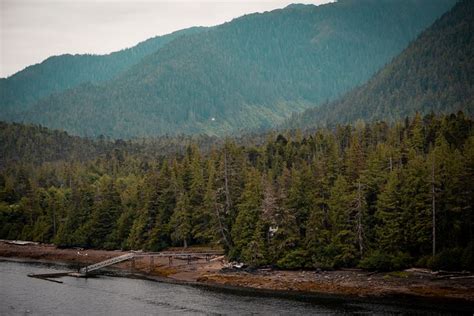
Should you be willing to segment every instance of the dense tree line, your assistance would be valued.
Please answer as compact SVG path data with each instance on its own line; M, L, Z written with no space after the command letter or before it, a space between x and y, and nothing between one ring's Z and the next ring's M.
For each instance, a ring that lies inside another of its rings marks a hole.
M137 59L131 50L116 60L113 55L96 58L108 61L114 66L127 65L119 72L102 81L95 80L103 67L91 62L92 67L85 61L71 67L66 58L52 59L40 67L32 67L17 75L0 82L1 104L0 118L16 121L37 123L51 128L62 129L79 136L97 137L102 134L117 138L145 137L169 134L190 134L227 135L251 128L267 128L281 122L293 113L338 97L368 79L385 64L402 51L414 38L454 4L455 0L350 1L346 0L319 6L309 5L295 5L265 13L247 15L218 26L176 38L157 50ZM27 108L14 104L13 108L22 110L6 116L5 99L15 102L40 94L44 97ZM62 86L74 79L80 80L81 85ZM126 63L131 57L136 64ZM20 91L15 90L17 78Z
M446 116L420 115L391 125L381 122L316 130L310 133L268 134L265 143L258 145L230 140L202 150L192 141L182 152L151 156L127 146L104 149L89 160L80 160L74 155L48 161L34 162L26 156L2 163L0 177L0 238L33 240L65 246L157 250L170 246L213 244L222 246L230 258L256 266L273 265L283 268L330 268L359 266L372 269L396 269L412 265L449 269L472 268L474 248L474 144L473 121L461 113ZM94 146L102 146L98 140Z

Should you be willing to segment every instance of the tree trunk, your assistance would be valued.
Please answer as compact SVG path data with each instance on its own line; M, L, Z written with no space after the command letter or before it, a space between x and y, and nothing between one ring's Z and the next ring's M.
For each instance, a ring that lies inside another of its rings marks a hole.
M54 206L52 211L53 219L53 239L56 235L56 218L55 209Z
M228 248L231 248L231 245L228 239L226 234L225 229L223 226L222 221L219 210L218 206L215 207L216 215L218 220L219 228L220 232L225 243Z
M432 186L431 190L432 196L432 253L433 257L435 256L436 252L436 208L435 187L435 157L433 154L432 171L431 175L432 179Z
M224 179L225 187L226 205L226 213L228 213L230 212L231 204L230 193L228 183L228 177L227 158L227 151L228 150L224 149Z
M361 184L359 179L358 184L357 205L357 227L358 241L360 254L362 257L363 253L363 237L362 216L362 203Z

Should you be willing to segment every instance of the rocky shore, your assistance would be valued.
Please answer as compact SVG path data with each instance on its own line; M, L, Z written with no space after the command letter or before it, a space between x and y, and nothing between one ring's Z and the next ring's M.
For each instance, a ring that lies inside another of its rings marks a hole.
M211 261L199 260L188 262L184 260L174 260L170 262L168 258L155 258L153 262L146 258L137 258L133 265L129 262L117 264L117 268L159 279L177 282L205 284L211 286L235 287L252 289L304 293L356 296L359 297L403 297L422 298L461 302L474 304L474 279L471 274L458 274L434 272L420 269L411 269L403 271L386 273L382 272L369 272L355 269L351 270L323 271L286 271L267 269L247 270L226 268L227 261L218 257ZM117 251L70 249L60 249L53 245L33 244L16 245L0 240L0 257L7 258L15 258L65 263L73 268L77 268L123 254L125 252ZM206 248L192 248L192 252L206 251Z

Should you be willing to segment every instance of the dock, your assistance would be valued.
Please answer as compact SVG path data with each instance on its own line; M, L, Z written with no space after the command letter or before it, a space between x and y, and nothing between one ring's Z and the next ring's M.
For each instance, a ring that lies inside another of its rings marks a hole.
M162 252L149 252L145 253L141 252L131 252L115 257L104 260L84 267L76 271L63 272L57 273L35 274L28 274L29 277L32 277L46 280L58 283L62 283L62 281L54 280L56 278L65 276L80 277L87 277L91 272L126 261L131 261L130 269L132 274L135 268L135 258L149 258L149 272L153 271L154 265L155 265L154 260L157 257L163 257L168 258L170 266L174 259L187 261L187 264L191 264L192 261L201 260L211 261L215 259L215 257L222 257L223 253L222 251L203 252L178 252L164 251Z
M90 265L80 269L78 273L83 274L87 275L87 273L103 268L109 266L125 261L132 259L136 255L133 253L130 253L123 255L109 259Z
M63 282L59 280L55 280L55 278L66 276L67 276L72 272L60 272L58 273L53 273L35 274L28 274L28 277L36 278L49 281L52 282L59 283L63 283Z

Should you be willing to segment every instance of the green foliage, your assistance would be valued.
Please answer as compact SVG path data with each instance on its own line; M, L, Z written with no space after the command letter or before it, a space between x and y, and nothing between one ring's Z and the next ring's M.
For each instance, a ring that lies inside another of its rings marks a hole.
M473 271L474 263L474 243L470 243L464 250L461 259L461 267L464 269L469 271Z
M255 169L248 172L247 178L247 182L241 197L240 202L237 206L238 212L235 222L235 224L232 229L232 238L234 243L233 256L240 259L247 261L251 259L250 253L247 249L254 246L252 242L254 238L254 233L256 230L258 220L260 216L260 208L262 201L262 193L260 179ZM259 242L257 239L255 242Z
M255 228L254 233L248 244L243 248L242 252L241 259L249 264L254 267L265 265L269 263L268 256L268 249L267 236L268 226L264 225L263 221L259 220Z
M0 228L1 226L0 233L2 238L9 239L15 239L18 237L18 233L22 230L25 222L26 222L25 213L19 209L17 205L8 205L5 203L0 203Z
M431 259L428 263L429 267L434 270L462 270L464 267L463 261L464 257L462 248L454 248L452 249L446 249L435 255L435 257ZM468 269L472 269L471 265Z
M97 187L98 193L94 202L90 219L86 224L88 235L88 245L99 248L111 249L115 249L119 247L119 241L113 239L113 233L116 228L118 218L121 212L121 204L120 197L117 191L113 180L107 176L104 176L97 181Z
M406 253L399 252L392 254L387 253L380 250L376 250L366 257L359 262L359 267L370 270L382 271L386 271L401 270L407 268L412 262L412 258Z
M278 268L291 270L294 269L298 269L306 267L308 263L308 256L307 251L306 251L302 249L296 249L292 251L291 251L287 254L281 259L276 262Z
M392 171L387 181L378 197L377 206L377 210L375 214L378 224L375 229L377 241L384 250L391 251L397 249L405 240L405 219L408 214L404 214L401 204L403 199L402 193L400 191L401 186L400 179L400 175L398 171Z
M191 237L192 223L192 219L191 208L189 199L186 194L181 194L178 198L177 204L172 216L170 219L171 238L176 244L181 245L181 244L186 248Z

